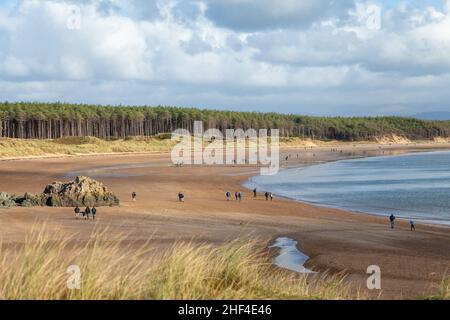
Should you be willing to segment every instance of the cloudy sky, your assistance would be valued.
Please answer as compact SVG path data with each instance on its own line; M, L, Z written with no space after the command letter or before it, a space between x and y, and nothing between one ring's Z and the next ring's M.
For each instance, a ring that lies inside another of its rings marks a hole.
M194 106L204 108L263 111L324 115L405 115L438 110L450 110L450 0L414 0L408 1L384 0L84 0L0 0L0 101L60 101L84 103Z

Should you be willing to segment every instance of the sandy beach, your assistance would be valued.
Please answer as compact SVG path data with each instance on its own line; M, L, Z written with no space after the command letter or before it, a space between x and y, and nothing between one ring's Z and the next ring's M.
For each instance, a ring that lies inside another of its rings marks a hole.
M45 185L56 180L66 180L75 175L90 175L101 181L121 199L121 206L99 209L97 222L76 220L71 208L15 208L0 210L0 240L5 244L22 242L26 233L35 223L44 221L51 228L58 229L81 240L86 239L94 228L110 227L111 240L117 234L126 234L131 243L142 243L151 238L151 244L162 248L178 240L214 243L222 243L236 238L252 236L261 239L261 243L269 245L278 237L288 237L297 240L299 249L310 257L306 267L319 272L345 272L355 288L355 295L358 288L371 298L394 299L411 299L434 292L445 274L450 272L450 228L441 226L417 225L417 232L410 232L406 222L401 220L395 230L390 229L385 218L314 206L284 199L275 198L273 202L266 202L262 194L253 200L250 191L241 186L247 179L259 172L258 168L253 166L194 166L176 167L171 163L169 154L102 155L0 161L0 190L13 194L34 193L41 192ZM291 149L283 149L282 160L288 154L300 154L281 164L283 168L349 158L383 155L442 149L449 149L449 144L411 144L407 145L349 144L343 146ZM382 291L369 291L364 288L367 277L366 270L369 265L380 265L382 274ZM226 201L225 191L244 191L243 202ZM181 190L187 197L184 203L178 202L177 195ZM131 201L131 194L134 190L137 194L137 202Z

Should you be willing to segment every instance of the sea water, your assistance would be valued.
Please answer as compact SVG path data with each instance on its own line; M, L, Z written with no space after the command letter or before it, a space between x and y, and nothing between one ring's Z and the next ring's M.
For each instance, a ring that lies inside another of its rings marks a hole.
M338 161L284 170L273 176L256 176L246 183L247 187L252 188L257 187L260 192L269 191L276 195L320 205L341 208L355 211L387 216L393 213L398 217L429 223L450 225L450 151L418 153L395 156L373 157Z

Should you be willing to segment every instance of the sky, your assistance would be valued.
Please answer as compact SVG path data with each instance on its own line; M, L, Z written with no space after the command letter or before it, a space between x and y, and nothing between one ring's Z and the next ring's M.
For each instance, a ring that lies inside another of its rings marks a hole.
M0 0L0 101L32 101L135 105L160 105L331 116L411 115L424 112L450 111L450 0L276 0Z

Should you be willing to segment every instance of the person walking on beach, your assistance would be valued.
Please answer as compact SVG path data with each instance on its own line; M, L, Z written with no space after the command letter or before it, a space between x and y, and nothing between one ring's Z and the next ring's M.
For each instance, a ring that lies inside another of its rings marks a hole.
M80 208L77 206L74 210L77 220L80 215Z
M97 211L98 210L94 207L96 206L94 206L91 211L93 220L95 220Z
M136 201L137 193L133 191L132 194L132 201Z
M410 230L412 231L416 231L415 224L414 220L410 219L409 224L410 222Z
M269 192L265 192L265 198L267 202L269 198Z
M239 196L237 190L235 193L235 200L238 201Z
M273 194L271 192L269 193L270 199L272 202L273 200Z
M231 194L228 190L226 193L226 197L227 201L230 201L231 199Z
M257 189L255 189L257 188L253 189L253 195L255 199L257 196Z
M243 201L242 200L243 195L241 191L240 193L239 191L238 196L239 201Z
M179 192L178 197L180 202L184 202L185 197L183 193L181 192Z
M390 222L391 229L394 229L395 225L395 222L396 218L394 214L391 214L389 218Z
M88 220L89 220L89 215L91 214L91 210L89 206L88 205L85 209L85 219Z

